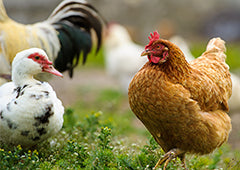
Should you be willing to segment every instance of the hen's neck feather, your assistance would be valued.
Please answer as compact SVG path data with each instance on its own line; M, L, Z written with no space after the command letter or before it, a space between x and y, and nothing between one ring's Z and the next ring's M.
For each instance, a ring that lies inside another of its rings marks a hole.
M169 77L174 78L179 81L185 79L191 72L191 67L188 62L187 62L183 53L180 49L179 47L178 47L174 44L166 40L164 40L163 43L167 46L169 50L169 54L168 58L166 62L159 65L157 66Z

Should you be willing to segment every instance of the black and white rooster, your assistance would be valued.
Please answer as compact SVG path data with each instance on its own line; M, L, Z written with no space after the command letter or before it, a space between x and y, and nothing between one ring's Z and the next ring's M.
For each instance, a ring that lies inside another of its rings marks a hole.
M94 31L96 36L96 51L98 51L101 45L102 37L102 31L104 23L104 20L95 8L84 0L65 0L60 3L45 21L29 25L24 25L16 22L8 17L2 0L0 0L0 65L1 63L0 73L11 73L11 63L16 54L21 51L26 49L35 47L43 49L48 55L50 60L53 61L55 68L62 72L68 70L71 78L73 75L73 69L78 65L80 56L82 56L82 62L85 63L88 53L92 50Z

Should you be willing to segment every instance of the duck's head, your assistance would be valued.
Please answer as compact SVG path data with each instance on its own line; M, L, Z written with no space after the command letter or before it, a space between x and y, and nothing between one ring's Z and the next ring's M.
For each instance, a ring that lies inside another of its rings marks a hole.
M32 74L34 75L42 72L46 72L62 77L62 74L54 68L51 61L50 62L47 55L44 51L44 50L37 48L31 48L17 53L14 59L12 64L12 68L13 70L16 69L24 74Z
M35 75L42 72L46 72L62 77L63 75L58 71L54 68L51 61L50 62L47 55L42 49L36 48L31 48L17 53L12 63L12 74L13 78L14 76L19 78L23 77L27 77Z

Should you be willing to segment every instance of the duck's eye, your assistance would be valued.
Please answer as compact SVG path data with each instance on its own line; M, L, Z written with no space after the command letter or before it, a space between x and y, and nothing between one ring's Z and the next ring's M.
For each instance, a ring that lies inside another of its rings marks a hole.
M38 60L41 58L39 56L35 56L35 59Z

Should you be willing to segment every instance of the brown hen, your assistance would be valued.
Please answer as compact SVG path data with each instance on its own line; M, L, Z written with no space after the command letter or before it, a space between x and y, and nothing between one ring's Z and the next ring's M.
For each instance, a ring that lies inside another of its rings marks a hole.
M155 167L164 163L164 170L173 158L178 157L182 160L184 167L186 167L184 159L185 153L198 154L207 154L219 147L226 141L231 130L231 120L227 113L229 109L228 102L232 92L232 85L228 66L225 62L226 57L225 52L225 42L219 38L212 38L208 44L206 51L198 58L189 63L186 60L181 50L174 44L166 40L160 39L159 33L155 32L149 38L150 41L142 55L147 55L149 60L140 70L131 81L128 94L130 106L135 115L140 119L158 143L166 153L158 162Z

